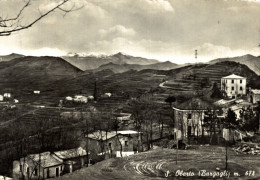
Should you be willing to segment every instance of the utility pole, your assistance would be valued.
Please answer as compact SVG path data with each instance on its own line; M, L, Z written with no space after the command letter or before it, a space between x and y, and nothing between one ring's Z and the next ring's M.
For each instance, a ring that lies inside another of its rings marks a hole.
M195 49L195 65L197 65L197 61L198 51L199 50Z

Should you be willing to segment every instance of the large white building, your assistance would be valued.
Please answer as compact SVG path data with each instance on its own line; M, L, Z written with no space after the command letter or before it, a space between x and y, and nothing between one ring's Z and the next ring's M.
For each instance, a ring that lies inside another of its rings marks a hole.
M224 77L221 78L221 90L225 91L227 94L227 96L235 98L237 95L242 95L246 94L246 79L247 78L243 77L233 74L231 74L231 75Z

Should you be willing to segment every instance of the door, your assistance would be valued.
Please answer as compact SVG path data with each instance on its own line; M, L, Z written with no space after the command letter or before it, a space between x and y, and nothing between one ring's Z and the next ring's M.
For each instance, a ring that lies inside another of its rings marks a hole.
M59 174L59 167L57 167L56 170L56 177L59 176L60 172Z
M191 126L188 126L188 137L192 136L191 135Z

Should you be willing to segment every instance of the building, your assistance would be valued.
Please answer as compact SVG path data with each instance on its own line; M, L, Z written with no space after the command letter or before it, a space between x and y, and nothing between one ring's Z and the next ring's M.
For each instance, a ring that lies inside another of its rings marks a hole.
M258 89L250 89L249 92L249 101L254 104L258 103L260 100L260 90Z
M207 131L203 127L204 122L203 121L205 116L205 112L208 111L208 108L212 110L217 108L213 105L209 103L198 98L194 98L177 105L176 105L172 108L174 112L174 118L175 132L181 133L180 137L182 137L179 139L186 140L190 138L190 137L195 136L207 135Z
M33 93L36 94L40 94L40 91L38 90L34 90Z
M36 154L32 154L25 156L27 157L22 158L13 162L13 179L18 180L18 179L22 179L24 178L25 180L32 179L45 179L49 178L58 177L64 174L65 173L69 173L83 167L87 161L86 160L86 152L83 148L79 147L79 148L72 149L53 152L55 153L45 152Z
M233 74L225 77L223 77L221 79L221 90L225 91L228 97L236 98L238 94L239 95L245 95L246 93L246 78Z
M64 164L64 169L63 173L70 173L73 171L77 170L81 168L86 164L84 163L88 163L86 160L86 150L85 150L81 147L78 148L61 151L58 151L54 152L54 156L55 154L60 160L61 158Z
M10 98L11 97L11 93L4 93L4 97L6 98Z
M4 96L2 95L0 95L0 102L4 101Z
M81 146L85 147L86 149L87 145L90 152L96 152L96 154L109 154L111 158L112 157L117 157L126 156L134 154L138 152L138 146L139 134L137 131L129 130L126 130L122 131L112 131L108 132L104 131L96 131L87 135L83 141L82 140Z
M23 179L43 179L56 177L60 176L64 168L63 160L54 155L49 152L42 152L44 153L35 154L31 154L25 157L13 162L13 179Z

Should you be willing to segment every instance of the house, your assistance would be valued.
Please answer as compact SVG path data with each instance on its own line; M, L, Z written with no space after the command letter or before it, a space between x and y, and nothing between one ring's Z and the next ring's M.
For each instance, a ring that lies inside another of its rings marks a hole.
M14 99L14 103L19 103L19 100L18 99Z
M140 145L139 140L139 132L131 130L126 130L122 131L112 131L108 132L104 131L96 131L85 136L85 139L82 141L81 146L84 147L88 147L90 152L95 152L98 154L109 154L111 158L111 156L115 157L128 156L134 154L138 152L138 145Z
M250 89L249 92L249 101L254 104L255 104L260 101L260 90L258 89Z
M34 90L33 93L36 94L40 94L40 91L38 90Z
M119 114L118 114L116 118L117 120L118 121L122 123L124 124L122 125L128 125L130 122L131 118L131 114L129 113L121 113Z
M63 160L54 155L49 152L42 152L44 153L26 155L28 156L25 157L20 159L13 162L13 179L20 179L24 177L24 179L44 179L49 178L56 177L60 176L64 168Z
M55 154L60 160L61 158L64 164L64 173L71 173L71 172L81 168L86 164L84 163L88 163L86 160L86 150L85 150L81 147L78 148L61 151L58 151L54 152L54 156Z
M208 111L208 108L212 109L216 109L216 106L198 98L193 98L180 104L177 104L174 106L172 108L174 112L174 121L176 132L181 132L181 140L186 140L190 138L188 137L195 136L201 136L202 134L206 135L207 133L205 129L203 127L204 122L203 121L205 116L205 112Z
M105 92L104 97L111 97L113 95L110 93L106 93Z
M4 96L2 95L0 95L0 102L4 101Z
M75 95L73 99L75 101L73 102L82 103L87 103L88 102L88 98L82 95Z
M4 97L6 98L10 98L11 97L11 93L4 93Z
M46 152L35 154L31 154L25 157L20 159L13 162L13 178L18 180L23 178L27 180L30 179L45 179L49 178L58 177L65 173L69 173L83 167L86 161L86 152L83 148L79 147L79 148L72 149L53 152L55 153Z
M233 74L230 75L225 77L222 77L221 80L221 90L225 91L228 97L236 98L238 94L239 95L245 95L246 93L246 79L247 78L243 77Z

